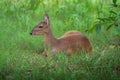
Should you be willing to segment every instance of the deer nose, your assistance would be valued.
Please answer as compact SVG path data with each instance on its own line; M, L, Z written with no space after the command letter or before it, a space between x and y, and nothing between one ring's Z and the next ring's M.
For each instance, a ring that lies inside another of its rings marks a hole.
M32 35L32 32L30 32L30 35Z

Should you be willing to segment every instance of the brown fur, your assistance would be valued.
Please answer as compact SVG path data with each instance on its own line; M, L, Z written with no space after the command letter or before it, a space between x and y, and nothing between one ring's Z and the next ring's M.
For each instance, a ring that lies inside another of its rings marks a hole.
M88 39L86 38L88 37L86 37L79 32L77 31L70 31L66 33L61 37L59 38L55 38L52 34L51 30L50 29L50 23L49 18L47 14L46 15L45 13L43 22L39 23L31 32L30 34L33 35L37 35L41 34L43 36L44 40L43 39L45 46L47 52L49 48L50 49L50 53L65 52L69 57L72 53L81 52L83 50L86 52L90 52L92 51L92 47Z

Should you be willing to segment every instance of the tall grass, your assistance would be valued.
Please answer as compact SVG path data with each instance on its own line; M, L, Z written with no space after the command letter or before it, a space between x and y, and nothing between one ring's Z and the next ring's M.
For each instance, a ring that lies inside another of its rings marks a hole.
M94 23L98 17L103 17L109 14L109 5L112 4L112 1L105 2L101 2L101 0L91 1L93 0L59 0L61 1L55 0L46 0L42 1L38 0L1 0L0 3L1 7L0 8L0 79L3 80L51 80L105 80L119 80L120 78L120 61L119 56L120 58L120 47L115 45L116 44L112 44L112 42L116 42L119 46L119 40L114 39L115 35L120 33L120 25L117 26L119 27L113 27L108 31L105 30L106 23L101 26L103 26L100 32L96 32L96 28L95 30L86 32L86 30L90 30L94 25ZM42 40L42 37L38 36L30 36L29 33L34 26L42 20L43 16L44 13L48 13L50 18L51 26L52 31L55 37L59 37L63 35L66 31L72 30L76 30L79 31L84 34L88 37L92 45L93 49L93 53L91 54L87 54L81 53L79 54L75 54L70 57L67 57L64 53L60 53L55 55L51 55L47 58L40 54L43 52L44 48ZM117 4L120 4L120 1L118 1ZM119 13L119 10L116 11Z

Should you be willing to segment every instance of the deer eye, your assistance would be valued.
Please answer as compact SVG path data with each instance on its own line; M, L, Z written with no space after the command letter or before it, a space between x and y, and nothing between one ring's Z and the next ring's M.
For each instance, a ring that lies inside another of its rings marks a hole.
M43 26L39 26L39 28L43 28Z

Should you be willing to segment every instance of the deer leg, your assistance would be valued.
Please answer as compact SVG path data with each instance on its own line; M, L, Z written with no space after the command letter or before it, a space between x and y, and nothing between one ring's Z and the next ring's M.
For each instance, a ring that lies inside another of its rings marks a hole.
M67 56L71 56L73 52L73 50L72 49L68 49L66 53Z
M42 53L43 56L48 57L48 50L46 48Z

